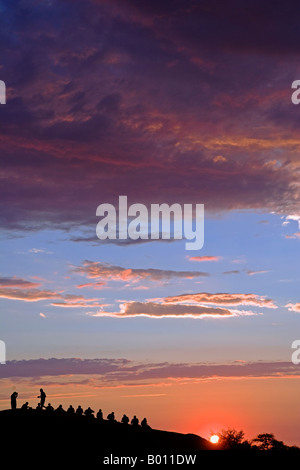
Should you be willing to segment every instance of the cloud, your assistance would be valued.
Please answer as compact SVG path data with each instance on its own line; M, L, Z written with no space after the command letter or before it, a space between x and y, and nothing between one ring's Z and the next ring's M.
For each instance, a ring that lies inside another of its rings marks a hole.
M231 270L227 271L225 271L222 273L226 275L229 274L239 274L240 272L240 270Z
M21 278L13 277L0 277L0 298L3 298L13 300L18 300L28 302L36 302L44 300L58 300L57 302L53 302L49 305L56 307L64 307L75 308L79 307L84 308L102 308L108 305L100 302L98 297L97 299L91 298L86 298L81 296L48 290L37 289L36 287L41 285L40 283L32 282Z
M13 300L20 300L28 302L34 302L42 300L53 299L64 298L61 294L51 291L47 290L29 289L28 290L20 289L4 288L0 288L0 297Z
M300 312L300 303L294 303L296 304L290 303L286 304L285 307L287 307L289 311Z
M86 260L82 264L82 266L74 267L73 271L77 273L83 274L89 279L96 279L127 282L154 281L165 281L178 278L187 279L193 279L202 276L208 276L209 273L197 271L184 271L164 270L152 268L140 269L142 268L126 268L102 262L94 262Z
M6 23L1 27L1 39L6 45L1 57L5 81L9 84L6 107L1 108L0 124L3 136L1 142L2 196L1 219L2 227L12 232L63 229L69 232L74 227L90 228L90 239L95 235L95 209L102 202L116 203L116 195L127 194L130 202L153 203L205 203L207 211L216 212L238 209L259 209L297 216L299 209L299 180L297 172L299 145L298 130L298 110L290 106L289 87L297 69L297 19L298 4L293 0L285 10L269 1L244 9L233 0L225 5L218 2L163 2L151 1L151 8L138 1L99 2L88 0L84 3L84 16L81 2L64 0L41 3L33 15L25 15L21 26L18 18L32 5L29 0L16 4L12 3L5 8ZM83 240L79 233L74 239ZM14 190L17 181L18 191Z
M224 364L196 363L174 363L170 362L156 363L150 363L136 362L125 359L98 358L94 359L66 358L52 358L48 359L39 359L7 361L5 367L0 367L0 378L18 377L38 378L40 382L43 376L43 383L51 384L51 377L57 382L61 377L66 379L65 383L72 382L76 383L76 375L80 378L84 384L88 384L88 377L100 379L98 386L140 383L144 381L194 379L199 380L208 378L271 377L277 378L282 376L299 377L299 372L291 362L270 361L248 362L236 362Z
M255 315L255 313L248 311L231 310L226 308L220 308L197 305L168 304L151 302L140 302L132 301L130 302L126 302L120 305L120 312L109 312L101 310L94 313L90 313L91 316L100 317L107 317L105 316L120 318L138 317L161 318L208 318L206 317L223 318L241 315Z
M96 290L101 289L105 286L106 286L106 283L104 282L98 281L100 282L95 282L80 284L76 286L78 289L83 288L92 288Z
M56 302L52 302L50 305L55 307L72 308L102 308L107 306L109 304L99 302L99 299L88 299L83 297L71 295L64 295L64 300Z
M259 270L255 271L251 270L246 270L246 273L251 276L253 275L260 274L268 273L270 271L266 270Z
M163 299L163 303L181 303L183 302L198 303L220 305L249 305L268 308L277 308L277 307L272 300L260 295L252 294L242 294L220 293L209 293L201 292L203 293L187 294L182 294L175 296L170 296Z
M0 287L9 288L35 288L40 286L40 283L30 281L22 279L23 278L18 278L15 276L11 276L13 277L0 277Z
M295 239L300 238L300 231L298 232L293 233L295 234L289 235L285 235L285 238L290 239Z
M222 258L219 256L188 256L189 261L205 262L210 261L218 261Z

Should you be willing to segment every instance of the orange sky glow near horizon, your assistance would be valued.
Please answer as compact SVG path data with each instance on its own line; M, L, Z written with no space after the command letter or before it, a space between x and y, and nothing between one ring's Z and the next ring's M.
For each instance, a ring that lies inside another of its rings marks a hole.
M163 383L124 385L101 388L97 386L72 383L72 376L64 378L64 384L59 386L56 382L43 385L43 380L37 378L35 387L25 379L16 382L12 379L2 379L2 393L0 403L0 409L10 408L9 397L13 389L19 391L18 406L27 401L33 409L37 404L39 388L43 387L47 395L46 402L50 402L55 408L61 403L65 410L71 404L76 408L80 403L83 408L91 406L95 413L102 407L105 418L109 412L114 411L118 421L124 413L132 417L135 413L141 421L145 415L151 427L164 430L185 433L194 433L209 440L212 433L218 433L223 429L232 428L245 431L245 439L251 440L260 433L266 432L273 433L276 439L281 440L288 445L300 445L298 394L300 377L244 378L214 378L198 380L186 379L178 381L167 381ZM2 397L7 393L7 398ZM48 382L46 376L44 382Z

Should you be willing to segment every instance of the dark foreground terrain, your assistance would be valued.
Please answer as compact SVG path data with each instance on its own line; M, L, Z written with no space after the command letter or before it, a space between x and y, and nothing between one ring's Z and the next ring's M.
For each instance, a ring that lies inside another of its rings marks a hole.
M124 424L80 416L54 413L50 414L45 411L30 410L24 411L18 409L0 411L1 441L1 457L10 456L12 464L41 462L41 466L51 463L55 464L55 468L63 468L62 463L75 464L78 469L80 465L98 467L103 465L107 468L118 463L111 463L116 456L139 456L147 458L148 454L160 455L169 454L190 454L196 451L214 449L213 445L207 440L192 434L183 434L151 429L145 429ZM110 463L104 464L105 457L109 457ZM121 465L129 468L127 461ZM12 468L16 468L14 464Z
M217 451L218 447L206 440L196 435L190 434L184 434L131 426L105 420L100 421L92 417L52 413L46 411L30 410L23 411L18 409L0 411L0 427L1 431L0 450L1 462L5 462L5 467L14 469L21 468L73 469L112 468L144 468L158 467L163 468L176 467L185 468L216 468L220 465L228 464L239 465L246 462L254 464L258 462L261 468L268 468L276 462L284 464L286 469L300 453L288 452L279 453L259 451Z

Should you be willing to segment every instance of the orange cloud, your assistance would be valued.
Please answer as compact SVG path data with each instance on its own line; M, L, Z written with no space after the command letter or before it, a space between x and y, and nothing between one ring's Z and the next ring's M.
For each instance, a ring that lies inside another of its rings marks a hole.
M188 257L189 261L205 262L208 261L218 261L222 258L219 256L190 256Z
M286 304L285 307L287 307L289 311L300 312L300 303L294 303L296 304L290 303Z
M145 316L152 318L199 318L212 317L221 318L242 315L255 315L255 313L248 311L242 311L232 310L225 308L203 306L201 305L164 304L152 302L139 302L134 301L130 302L126 302L120 305L120 312L115 312L99 311L94 313L90 313L91 316L103 317L106 316L119 318L123 318Z
M103 262L94 262L86 260L84 261L82 266L73 268L75 272L86 275L90 279L106 279L114 281L133 282L138 282L143 280L158 281L169 280L173 278L179 278L192 279L201 276L208 276L208 273L197 271L181 271L167 270L148 268L144 269L138 268L124 268L120 266L111 265Z
M180 303L184 302L199 303L209 304L224 305L249 305L261 307L272 308L278 308L271 299L264 298L266 296L261 296L254 294L242 294L220 293L210 294L212 293L201 292L203 293L187 294L183 294L175 296L170 296L163 299L163 303Z

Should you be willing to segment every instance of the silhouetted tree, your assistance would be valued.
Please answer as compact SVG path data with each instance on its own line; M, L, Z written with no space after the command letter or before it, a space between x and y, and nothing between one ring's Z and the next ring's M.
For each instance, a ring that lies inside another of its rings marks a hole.
M225 430L224 429L220 431L219 435L218 433L219 439L219 444L222 449L230 450L234 450L244 444L243 441L244 435L244 431L240 430L241 431L238 431L232 428L229 428Z
M259 450L282 450L286 449L286 447L284 443L275 439L274 434L270 433L257 434L259 435L255 438L254 438L252 442L258 443L258 446L257 446Z

